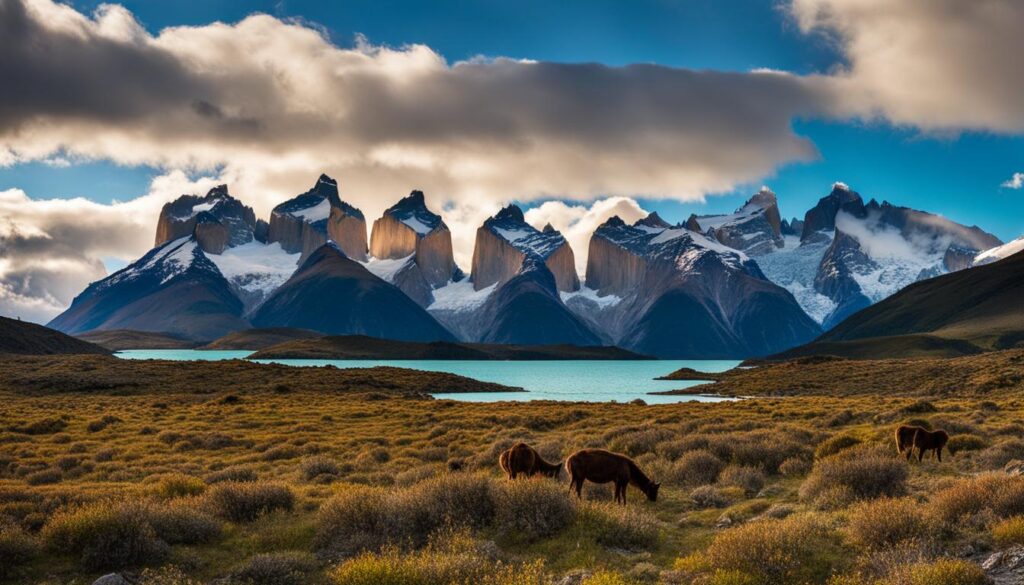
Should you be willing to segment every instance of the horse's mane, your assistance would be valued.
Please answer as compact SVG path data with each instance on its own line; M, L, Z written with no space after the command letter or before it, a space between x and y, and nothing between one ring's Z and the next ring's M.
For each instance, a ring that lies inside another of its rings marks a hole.
M538 452L536 455L536 460L537 466L541 471L545 471L549 472L562 467L562 463L550 463L545 460Z
M630 480L645 491L654 483L646 476L635 462L629 458L625 458L630 469Z

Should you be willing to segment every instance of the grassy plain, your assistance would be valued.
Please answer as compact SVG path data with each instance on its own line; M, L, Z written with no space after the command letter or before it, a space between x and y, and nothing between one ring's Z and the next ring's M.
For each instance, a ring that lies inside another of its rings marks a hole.
M87 583L109 571L127 571L147 583L444 583L542 584L699 583L715 585L984 583L978 561L986 552L1024 544L1024 479L1002 473L1005 463L1024 456L1023 351L1012 351L947 361L883 362L813 360L768 366L725 377L721 389L760 398L715 404L475 403L433 400L423 394L434 386L467 383L398 370L292 369L239 362L205 363L129 362L103 356L0 359L0 583ZM583 504L568 497L566 478L508 482L498 477L497 455L515 440L525 440L555 461L582 447L603 447L630 454L663 486L658 502L648 502L633 488L625 510L610 505L610 490L590 489ZM949 430L954 455L909 465L896 457L891 437L894 426L908 421Z

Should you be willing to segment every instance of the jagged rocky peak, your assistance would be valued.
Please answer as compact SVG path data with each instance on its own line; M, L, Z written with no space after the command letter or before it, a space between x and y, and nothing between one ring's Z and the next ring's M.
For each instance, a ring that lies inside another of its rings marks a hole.
M759 255L769 253L784 245L781 229L782 224L775 193L767 187L763 187L741 207L731 214L721 215L691 216L685 226L692 231L704 233L709 237L730 247L754 255Z
M636 221L633 225L637 227L649 228L655 230L662 230L671 227L671 224L662 219L657 212L653 212L641 219Z
M254 211L230 195L226 185L220 185L210 190L205 196L191 195L183 195L175 200L164 205L161 210L156 229L155 246L190 235L197 235L202 248L206 253L221 254L225 248L242 245L254 239L257 222Z
M546 223L542 231L545 234L551 234L556 232L557 230L553 227L551 223Z
M556 230L541 232L526 222L522 211L518 206L509 205L487 220L477 231L472 263L472 280L475 290L486 288L496 283L504 283L518 273L526 256L530 253L541 258L554 276L559 290L568 292L579 290L579 280L576 271L573 251L565 238Z
M367 255L366 224L361 211L340 199L336 180L322 174L315 185L308 191L280 204L273 209L267 231L267 241L278 242L284 250L290 253L301 253L303 259L329 240L333 240L348 257L357 260L365 260Z
M370 253L375 259L382 260L400 259L412 256L411 261L415 264L429 288L436 288L452 280L458 272L453 256L451 233L441 217L427 208L423 191L415 190L383 213L382 217L374 222L371 234Z
M802 234L804 223L803 221L795 217L789 220L783 220L780 224L780 233L784 236L801 236Z
M820 199L817 204L806 213L801 234L801 241L805 242L812 239L821 239L821 232L830 232L834 230L836 216L841 210L857 218L862 218L866 216L867 210L860 195L843 182L835 182L829 195Z

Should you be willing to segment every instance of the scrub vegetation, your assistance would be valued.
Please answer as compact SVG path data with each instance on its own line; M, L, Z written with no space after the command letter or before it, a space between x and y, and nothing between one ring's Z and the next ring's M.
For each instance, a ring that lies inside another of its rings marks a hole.
M424 392L453 383L471 392L473 383L394 369L351 372L332 368L289 368L234 362L217 364L120 361L106 356L0 358L0 582L37 584L82 583L116 570L151 585L204 583L423 584L778 584L867 585L986 582L979 563L992 552L1024 544L1024 478L1003 471L1007 463L1024 457L1021 351L982 355L993 382L953 390L946 381L926 380L924 364L907 386L882 378L869 390L879 362L840 360L758 367L772 384L789 375L790 392L765 391L756 399L712 404L471 403L432 399ZM594 446L628 454L661 488L656 503L629 487L627 507L613 504L611 487L587 484L582 502L568 494L568 477L506 480L497 463L499 454L517 441L527 442L549 461L562 461L575 450ZM892 433L900 423L946 430L955 439L941 461L908 462L897 455ZM923 359L930 376L979 381L984 374ZM753 370L742 374L744 393L751 389Z

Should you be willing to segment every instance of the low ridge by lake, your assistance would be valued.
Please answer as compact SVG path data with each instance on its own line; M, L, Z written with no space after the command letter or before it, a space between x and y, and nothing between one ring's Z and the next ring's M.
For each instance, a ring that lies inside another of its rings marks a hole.
M692 387L704 383L700 381L667 381L654 379L684 367L704 372L722 372L737 366L738 360L700 360L578 361L574 360L552 361L376 360L284 360L255 360L294 366L318 366L331 365L341 368L361 368L387 366L452 373L484 381L524 388L527 392L463 393L451 394L440 392L433 394L438 398L483 402L537 400L579 401L602 402L613 401L626 402L639 398L650 404L659 404L689 401L717 402L723 397L696 395L653 395L649 393ZM127 350L116 353L119 358L132 359L209 360L244 359L253 352L242 350Z

